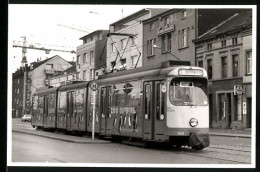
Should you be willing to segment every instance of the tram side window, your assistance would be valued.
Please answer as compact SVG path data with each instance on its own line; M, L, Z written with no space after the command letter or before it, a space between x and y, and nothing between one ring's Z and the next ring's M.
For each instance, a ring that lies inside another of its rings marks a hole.
M125 96L124 87L125 83L119 83L121 84L116 84L113 86L114 90L113 89L112 104L114 106L125 106Z
M137 82L133 82L130 84L128 83L124 86L126 87L127 84L127 88L125 88L126 96L126 106L138 106L139 101L140 97L140 90L141 82L135 81Z
M33 109L36 110L40 107L38 107L39 105L38 100L38 96L34 96L33 99Z
M145 114L148 114L148 118L149 118L151 110L151 85L149 84L145 86Z
M80 90L76 90L75 93L75 108L83 108L84 104L84 89L78 89Z
M38 98L38 109L43 109L44 105L44 100L43 102L44 98L45 97L41 96Z
M55 108L55 94L53 93L54 94L50 94L48 98L48 107L51 108Z
M62 108L66 108L67 97L67 93L65 92L60 92L59 97L59 105L58 103L59 106L57 107Z
M165 99L165 92L162 92L162 88L163 84L162 83L158 83L160 84L157 84L157 89L156 104L156 113L157 119L160 119L160 115L164 115L164 111Z

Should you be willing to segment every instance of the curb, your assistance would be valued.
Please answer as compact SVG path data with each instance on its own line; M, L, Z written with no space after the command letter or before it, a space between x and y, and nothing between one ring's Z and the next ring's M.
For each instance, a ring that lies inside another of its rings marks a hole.
M233 137L247 138L251 138L251 135L241 134L235 134L221 133L210 133L210 135L214 136L218 136Z
M90 138L78 137L81 139L65 138L59 137L43 134L30 132L17 130L12 130L12 132L22 133L32 135L43 137L51 139L59 140L68 142L77 143L86 143L93 144L91 143L100 144L104 144L111 143L111 141L102 140L98 139L93 140Z

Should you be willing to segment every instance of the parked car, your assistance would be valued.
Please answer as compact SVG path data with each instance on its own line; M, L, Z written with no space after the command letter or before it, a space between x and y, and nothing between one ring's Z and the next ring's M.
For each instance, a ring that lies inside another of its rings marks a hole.
M23 115L23 117L21 119L22 122L28 121L31 122L31 115L27 114Z

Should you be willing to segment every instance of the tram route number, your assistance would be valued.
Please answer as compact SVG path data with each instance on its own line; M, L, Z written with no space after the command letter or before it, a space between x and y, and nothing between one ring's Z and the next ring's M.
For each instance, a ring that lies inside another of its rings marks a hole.
M96 91L98 88L97 83L92 81L90 84L90 88L94 91Z

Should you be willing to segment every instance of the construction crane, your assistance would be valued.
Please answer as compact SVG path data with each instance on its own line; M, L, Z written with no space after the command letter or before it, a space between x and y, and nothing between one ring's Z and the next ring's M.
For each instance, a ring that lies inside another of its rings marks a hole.
M36 47L32 46L26 46L22 45L24 46L18 45L13 45L14 49L15 48L19 47L25 49L30 49L41 50L45 51L46 54L49 54L51 50L52 51L67 52L72 53L76 53L76 51L72 50L71 51L67 50L63 50L53 49L41 47L41 48ZM24 53L24 50L23 51Z
M26 38L25 36L20 37L23 38L23 43L22 45L18 45L14 44L13 47L16 48L22 48L22 60L21 65L24 66L25 66L26 63L27 65L27 60L26 56L27 50L28 49L40 50L45 51L46 54L49 54L51 50L52 51L67 52L69 53L76 54L76 51L72 50L68 51L70 50L64 50L49 48L41 47L36 47L36 45L32 44L31 43L28 47L27 45ZM20 42L18 41L13 41L16 42ZM39 46L41 44L37 45Z

